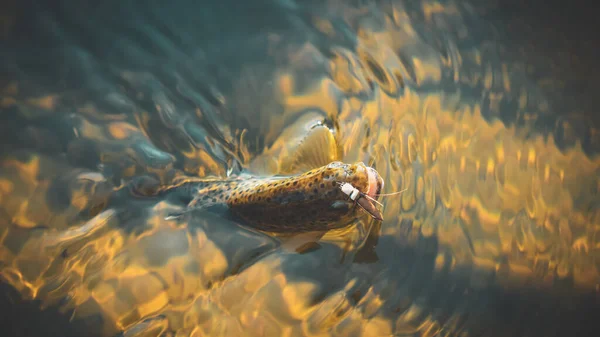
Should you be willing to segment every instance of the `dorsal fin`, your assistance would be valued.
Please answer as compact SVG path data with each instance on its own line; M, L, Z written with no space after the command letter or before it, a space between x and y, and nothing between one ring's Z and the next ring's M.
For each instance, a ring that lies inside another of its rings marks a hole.
M322 122L323 117L317 118L312 115L310 115L305 118L301 118L293 124L288 126L282 131L277 139L272 143L270 147L264 149L263 153L252 160L248 166L249 171L259 175L270 175L274 174L285 175L301 173L314 168L323 166L341 159L341 147L339 147L333 131Z
M282 163L282 168L294 172L301 172L324 166L334 161L340 160L341 154L337 142L333 133L327 126L319 124L310 129L308 133L289 158Z

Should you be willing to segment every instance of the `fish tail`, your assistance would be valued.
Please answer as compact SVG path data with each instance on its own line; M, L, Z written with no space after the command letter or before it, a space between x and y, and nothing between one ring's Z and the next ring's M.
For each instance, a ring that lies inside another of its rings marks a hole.
M161 196L166 196L170 198L174 198L179 201L188 205L197 197L198 191L206 185L202 182L194 181L186 181L181 183L168 187L160 191L158 195Z

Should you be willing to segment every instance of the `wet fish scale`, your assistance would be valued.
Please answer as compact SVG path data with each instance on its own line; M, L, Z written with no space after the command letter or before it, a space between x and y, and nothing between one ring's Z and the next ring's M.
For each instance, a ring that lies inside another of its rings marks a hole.
M218 204L226 205L236 215L255 228L272 232L295 232L320 231L338 228L346 225L357 216L356 207L340 189L339 183L345 182L350 183L359 190L367 192L369 184L367 168L363 163L349 164L334 162L327 165L296 176L269 178L256 178L228 180L183 180L181 183L161 189L157 194L177 192L184 194L193 193L193 200L188 204L188 209L205 208Z

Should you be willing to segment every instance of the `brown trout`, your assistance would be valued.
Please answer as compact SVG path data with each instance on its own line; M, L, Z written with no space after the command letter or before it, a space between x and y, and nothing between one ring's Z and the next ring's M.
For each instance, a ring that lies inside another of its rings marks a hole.
M270 232L288 233L293 232L323 231L343 227L359 215L359 209L363 209L375 219L382 220L382 215L374 204L383 187L384 183L377 171L361 162L353 164L347 164L340 162L333 162L327 165L298 175L263 178L251 177L240 177L229 179L203 179L186 177L169 186L163 187L149 194L160 195L176 193L190 200L184 213L214 206L225 206L235 215L254 228ZM340 188L343 183L350 184L356 191L352 196Z

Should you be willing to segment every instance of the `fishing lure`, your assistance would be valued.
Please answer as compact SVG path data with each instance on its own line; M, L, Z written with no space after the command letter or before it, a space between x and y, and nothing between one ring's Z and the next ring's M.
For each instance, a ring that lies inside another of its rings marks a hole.
M349 183L342 182L344 183L337 182L340 186L341 191L349 197L355 204L359 206L372 217L377 220L383 221L383 217L381 211L374 205L376 204L383 207L381 203L376 200L368 195L362 192ZM389 196L399 194L405 191L407 189L397 192L385 194L376 194L376 196Z
M359 205L361 208L375 219L383 222L383 217L381 212L376 207L373 203L375 203L381 206L383 205L366 194L362 192L349 183L340 183L340 188L344 194L348 195L351 200L354 201L355 205Z

